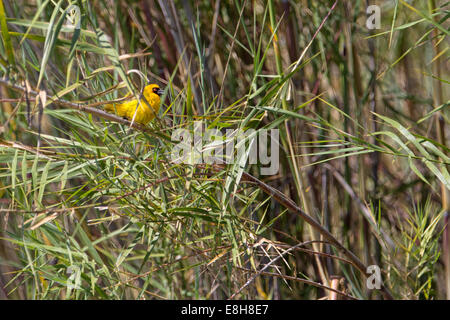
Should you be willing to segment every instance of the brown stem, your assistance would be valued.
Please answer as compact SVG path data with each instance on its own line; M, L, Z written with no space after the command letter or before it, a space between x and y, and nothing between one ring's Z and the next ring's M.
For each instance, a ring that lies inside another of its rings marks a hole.
M146 22L151 38L151 39L155 39L157 37L155 29L153 25L153 20L151 14L150 8L148 4L149 0L141 0L141 6L143 11L146 18ZM165 73L164 63L163 62L162 57L162 53L160 48L157 44L153 44L152 48L154 53L155 58L158 68L158 73L160 77L166 80L167 80Z
M305 221L314 229L318 232L329 242L333 245L349 259L354 266L362 272L362 274L366 276L366 272L367 268L356 255L346 248L329 232L324 227L295 204L295 202L287 197L279 191L271 187L250 174L243 172L242 177L242 182L251 182L257 184L259 188L289 210L297 215ZM382 286L381 290L386 299L393 299L392 295L386 287ZM212 168L217 171L223 170L223 166L213 165ZM206 167L203 165L199 165L199 167Z

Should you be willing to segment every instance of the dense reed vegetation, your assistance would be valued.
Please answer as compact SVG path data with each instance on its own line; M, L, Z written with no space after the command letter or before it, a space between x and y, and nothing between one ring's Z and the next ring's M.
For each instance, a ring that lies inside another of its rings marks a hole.
M0 0L0 299L450 299L450 232L448 227L449 187L449 3L445 1L371 1L251 0L178 1ZM180 129L192 134L214 129L216 147L226 131L250 133L241 142L244 152L234 151L232 162L203 164L195 151L188 163L173 162L173 153L181 142L173 133ZM164 88L163 103L156 120L145 127L103 111L103 104L131 92L136 97L147 82L160 84ZM247 161L260 133L276 129L279 139L269 142L279 153L279 170L273 174L261 174L267 163ZM379 29L371 29L366 20L377 18L376 11L366 12L370 4L379 4ZM381 270L382 285L375 289L374 271Z

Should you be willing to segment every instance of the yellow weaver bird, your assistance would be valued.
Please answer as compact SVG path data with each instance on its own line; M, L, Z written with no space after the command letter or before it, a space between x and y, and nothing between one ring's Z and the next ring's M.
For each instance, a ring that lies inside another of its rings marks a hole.
M144 98L139 101L135 99L123 103L117 104L105 104L105 110L109 112L115 112L117 116L128 118L131 122L133 118L135 122L145 125L149 123L153 119L154 119L159 110L160 106L160 97L163 93L163 90L156 84L150 84L145 87L143 93Z

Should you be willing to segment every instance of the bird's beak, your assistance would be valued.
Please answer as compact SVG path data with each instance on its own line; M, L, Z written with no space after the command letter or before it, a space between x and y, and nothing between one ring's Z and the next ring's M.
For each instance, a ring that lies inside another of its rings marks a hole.
M162 96L164 92L164 90L162 89L158 89L157 91L157 95Z

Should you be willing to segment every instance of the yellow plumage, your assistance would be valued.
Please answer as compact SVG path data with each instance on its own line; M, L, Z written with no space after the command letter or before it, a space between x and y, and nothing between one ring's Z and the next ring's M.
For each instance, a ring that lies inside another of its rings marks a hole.
M143 93L145 100L141 99L139 104L138 99L134 99L120 104L105 104L105 110L109 112L113 112L120 117L124 117L131 121L134 116L134 121L141 124L145 125L154 119L159 110L160 106L160 97L163 92L157 84L150 84L145 87ZM148 104L144 101L147 100Z

